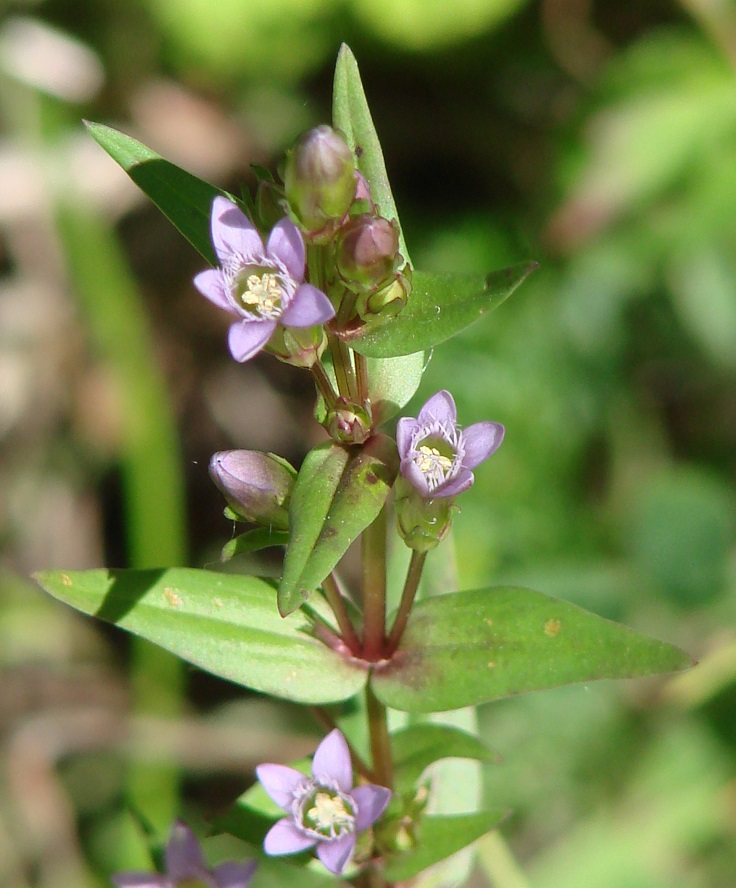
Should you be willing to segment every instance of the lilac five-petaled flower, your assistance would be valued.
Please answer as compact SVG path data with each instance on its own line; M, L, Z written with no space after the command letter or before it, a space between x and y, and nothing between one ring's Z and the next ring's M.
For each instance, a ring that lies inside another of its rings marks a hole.
M505 430L501 424L488 421L476 423L462 430L458 425L455 402L449 392L443 389L431 397L421 409L416 419L408 417L399 419L397 427L397 443L401 462L400 471L424 498L454 497L470 487L474 480L472 470L495 451L501 444Z
M269 796L290 815L276 822L265 837L263 850L270 855L286 855L296 853L316 846L317 855L326 868L336 874L341 873L354 851L357 833L368 828L381 816L391 797L390 789L371 784L353 788L353 770L347 742L341 732L335 729L320 743L313 758L311 779L295 769L277 764L262 764L256 770L257 776Z
M304 242L298 229L287 217L280 220L271 231L265 246L256 228L235 204L221 195L213 200L211 223L212 242L221 267L203 271L195 277L194 284L203 295L215 304L238 318L230 327L228 341L232 356L239 362L247 361L258 353L267 343L277 326L306 327L323 324L334 316L335 310L327 296L313 285L304 282L306 256Z
M123 872L112 876L113 884L119 888L188 888L246 888L252 877L257 865L257 861L236 862L225 862L211 869L206 865L200 845L190 828L182 820L177 820L173 825L165 853L166 874L139 872Z

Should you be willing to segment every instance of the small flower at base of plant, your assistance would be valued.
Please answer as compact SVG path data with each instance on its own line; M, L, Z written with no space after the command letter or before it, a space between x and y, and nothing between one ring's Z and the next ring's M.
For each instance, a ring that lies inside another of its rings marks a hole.
M454 400L449 392L442 390L430 398L421 409L416 419L407 417L401 418L397 425L397 444L400 457L400 472L424 498L430 499L457 496L474 483L473 469L497 450L504 437L504 427L496 422L480 422L463 429L457 424L457 413Z
M221 267L204 271L195 277L194 284L203 295L216 305L239 318L230 327L228 341L232 356L240 363L249 360L265 347L278 325L300 328L324 324L334 316L335 310L327 296L313 285L304 282L306 254L302 237L297 227L287 218L281 219L273 228L265 245L255 226L232 201L218 195L213 202L211 222L212 241Z
M277 822L269 831L264 840L264 851L273 856L294 854L316 847L317 856L327 869L340 875L352 856L356 846L357 834L371 827L383 813L391 797L391 790L372 784L353 787L352 763L346 740L340 731L335 729L322 740L314 754L311 778L292 768L276 764L264 764L256 767L256 774L266 792L289 815Z
M332 438L339 443L351 445L363 444L372 434L372 418L369 411L343 397L337 399L335 409L329 412L325 423L325 427Z
M284 166L283 175L285 197L293 214L310 239L320 241L328 239L347 214L356 192L355 162L351 150L341 135L327 125L317 127L302 135L287 155Z
M245 888L251 880L257 866L257 861L233 862L222 863L212 868L207 867L199 842L189 827L180 819L173 824L165 853L166 874L139 872L124 872L112 875L112 881L116 888Z
M280 530L287 530L289 526L288 504L295 481L296 471L287 461L275 454L244 450L215 452L210 461L209 472L213 482L224 495L230 509L239 519Z

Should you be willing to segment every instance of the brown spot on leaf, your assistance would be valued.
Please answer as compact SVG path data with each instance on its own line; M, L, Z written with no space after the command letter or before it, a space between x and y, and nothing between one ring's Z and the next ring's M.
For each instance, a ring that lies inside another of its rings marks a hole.
M495 668L496 664L495 661L489 661L487 665L488 665L488 668Z
M60 573L60 581L63 586L68 588L72 586L72 581L68 574L64 573Z
M183 603L182 599L175 590L169 587L164 587L163 594L165 598L172 607L180 607Z
M559 632L561 628L561 624L560 620L556 619L550 619L546 621L544 627L544 631L547 636L552 638L556 636Z
M379 482L378 476L374 472L370 471L365 474L365 480L367 484L373 485Z

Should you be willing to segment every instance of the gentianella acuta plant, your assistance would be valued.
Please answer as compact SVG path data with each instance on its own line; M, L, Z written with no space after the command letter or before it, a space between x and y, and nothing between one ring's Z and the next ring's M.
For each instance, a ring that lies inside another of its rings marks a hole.
M153 571L44 572L36 578L50 593L89 614L103 615L207 671L278 699L309 706L327 732L310 762L268 762L256 768L256 779L217 826L248 844L245 859L209 868L190 829L175 823L162 872L117 874L117 888L246 888L255 867L275 884L298 884L307 872L314 884L336 880L378 888L406 882L422 886L425 871L497 827L506 811L478 804L475 791L466 812L452 811L452 829L428 771L440 758L493 759L481 738L427 716L571 682L641 676L686 668L692 661L679 649L540 593L502 585L422 597L420 585L430 551L440 565L447 533L479 470L499 479L503 462L481 466L505 440L501 422L459 414L449 387L417 399L419 406L393 422L419 389L425 354L501 303L536 266L531 261L481 277L458 272L434 276L412 267L355 60L343 46L336 67L332 124L306 132L286 154L279 179L259 169L256 193L238 200L166 163L143 188L211 264L194 278L195 290L232 318L227 341L231 357L241 364L263 353L312 375L324 440L307 453L298 470L276 454L243 449L213 454L209 474L226 499L226 515L245 529L223 549L223 561L267 547L279 547L284 555L279 581L237 572L175 568ZM89 131L129 172L148 149L122 134L93 123ZM360 538L362 558L361 582L348 585L340 569L343 555ZM402 589L388 587L388 550L409 554ZM389 710L412 713L410 725L389 729ZM504 449L514 448L514 428Z

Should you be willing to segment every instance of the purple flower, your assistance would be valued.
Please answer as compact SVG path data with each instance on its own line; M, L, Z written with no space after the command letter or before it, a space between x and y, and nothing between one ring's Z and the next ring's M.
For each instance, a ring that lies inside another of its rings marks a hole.
M239 208L228 199L218 195L213 201L211 224L212 241L221 267L203 271L195 277L194 284L203 295L216 305L237 317L229 332L229 348L236 361L243 362L249 360L265 346L278 325L297 327L306 327L323 324L334 316L335 310L327 296L313 285L303 282L305 270L305 247L299 230L287 217L281 219L272 229L265 247L258 231Z
M264 840L264 851L270 855L284 855L297 853L316 846L318 857L329 871L340 874L353 853L356 843L356 833L368 828L381 816L391 798L391 791L384 787L371 784L353 788L352 764L346 740L340 731L335 729L320 743L313 758L311 779L294 769L277 764L262 764L255 771L268 796L289 814L270 829Z
M449 392L441 390L430 398L421 409L417 418L402 417L397 424L397 442L400 458L400 472L424 498L454 497L470 487L475 479L471 470L492 454L501 444L505 430L501 424L494 422L480 422L463 429L458 426L455 402Z
M188 888L246 888L252 877L257 865L257 861L238 862L225 862L211 869L206 865L200 844L189 827L182 820L176 820L172 827L165 853L166 874L139 872L123 872L112 876L112 883L119 888L176 888L180 886Z

